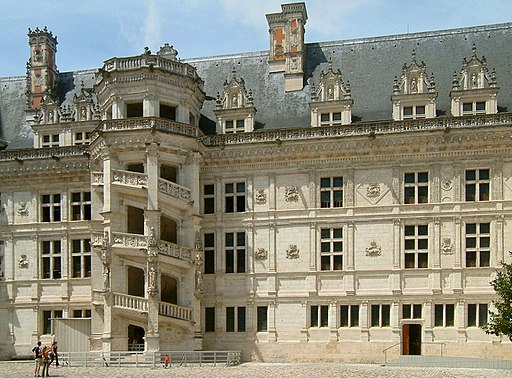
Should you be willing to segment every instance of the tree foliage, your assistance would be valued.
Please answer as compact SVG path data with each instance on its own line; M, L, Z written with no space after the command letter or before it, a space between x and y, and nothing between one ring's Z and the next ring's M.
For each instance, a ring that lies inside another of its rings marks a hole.
M512 263L501 262L503 270L497 272L497 277L490 283L500 298L494 301L495 311L489 311L490 318L489 319L488 324L482 327L487 334L502 335L506 335L512 342Z

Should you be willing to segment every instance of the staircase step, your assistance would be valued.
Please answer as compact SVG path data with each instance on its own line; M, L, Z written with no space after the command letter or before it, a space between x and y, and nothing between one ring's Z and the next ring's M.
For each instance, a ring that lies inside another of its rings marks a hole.
M387 362L384 366L392 366L423 367L442 367L465 368L492 369L512 369L512 360L501 360L497 361L473 358L455 357L425 356L409 355L401 355L398 359Z

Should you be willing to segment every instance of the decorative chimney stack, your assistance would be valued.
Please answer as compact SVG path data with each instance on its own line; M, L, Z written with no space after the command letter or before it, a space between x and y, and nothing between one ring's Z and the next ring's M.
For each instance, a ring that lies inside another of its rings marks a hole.
M269 69L269 73L284 72L285 82L285 91L295 91L303 89L304 79L304 67L305 59L304 36L305 30L304 26L307 20L307 15L305 3L301 3L281 4L282 12L278 13L267 14L266 16L269 26L270 38Z
M37 26L35 30L28 29L28 33L30 50L30 57L27 66L27 112L40 110L43 98L45 94L52 95L56 87L57 77L58 73L56 68L55 59L57 42L57 38L45 27L41 31Z

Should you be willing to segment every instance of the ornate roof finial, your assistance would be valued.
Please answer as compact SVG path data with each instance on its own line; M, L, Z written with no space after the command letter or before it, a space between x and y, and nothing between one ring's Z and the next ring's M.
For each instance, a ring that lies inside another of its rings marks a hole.
M146 47L145 45L143 54L146 55L151 55L151 51L147 45Z
M412 62L416 63L416 52L414 48L412 51Z
M472 57L475 57L476 59L476 45L477 44L473 43L472 48Z

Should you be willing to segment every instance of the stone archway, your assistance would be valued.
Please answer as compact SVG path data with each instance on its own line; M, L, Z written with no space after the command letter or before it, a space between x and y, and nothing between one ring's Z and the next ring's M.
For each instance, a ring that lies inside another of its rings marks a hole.
M161 293L160 297L161 301L174 304L178 304L178 285L177 280L173 277L163 274L162 273L160 282L161 284Z

